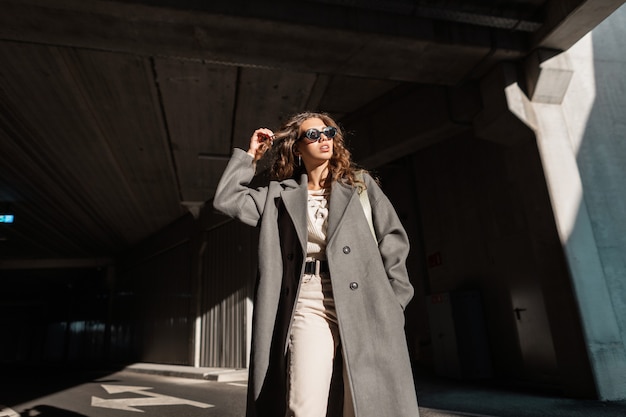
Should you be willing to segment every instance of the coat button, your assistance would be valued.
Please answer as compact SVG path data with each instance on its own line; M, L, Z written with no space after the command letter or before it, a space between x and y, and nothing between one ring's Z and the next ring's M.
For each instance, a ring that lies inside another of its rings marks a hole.
M357 282L352 282L349 284L349 288L352 290L354 290L358 289L359 286Z
M294 255L293 253L289 253L287 256L287 260L291 261L292 260L294 259Z
M344 246L342 250L344 254L349 254L351 251L350 247L348 246Z

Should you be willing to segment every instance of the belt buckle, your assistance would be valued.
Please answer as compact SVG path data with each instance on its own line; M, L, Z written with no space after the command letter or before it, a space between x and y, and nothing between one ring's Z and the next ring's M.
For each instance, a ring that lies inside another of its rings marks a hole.
M321 261L317 259L313 259L305 262L305 273L307 273L312 274L316 276L320 276L321 268ZM308 269L307 266L311 266Z

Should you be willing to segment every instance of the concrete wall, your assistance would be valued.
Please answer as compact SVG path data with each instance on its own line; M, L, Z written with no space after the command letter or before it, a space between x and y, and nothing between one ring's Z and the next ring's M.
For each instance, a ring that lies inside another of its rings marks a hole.
M622 341L626 346L626 42L626 7L622 7L586 37L567 52L575 72L570 87L563 103L565 117L570 130L583 185L584 197L604 275L609 290L610 298L620 330Z
M566 52L538 50L526 60L523 73L505 64L493 71L489 90L497 96L497 90L502 90L508 113L516 116L534 134L543 167L559 239L563 248L582 325L584 341L599 399L614 400L626 398L626 351L624 327L624 238L625 224L621 216L625 205L624 181L626 172L622 162L626 154L623 142L624 133L625 85L623 78L625 48L618 42L624 35L624 16L626 9L624 7ZM500 131L505 132L506 126L499 126Z
M557 225L535 130L524 117L528 101L517 84L521 67L505 63L478 84L449 89L421 86L383 98L343 123L356 136L355 157L368 168L395 166L381 171L383 184L403 184L404 191L391 199L399 210L407 214L405 222L417 224L406 228L418 244L410 255L422 262L411 277L420 290L407 317L407 330L416 347L415 356L421 364L432 365L435 345L442 332L423 324L430 296L443 292L479 290L482 295L494 373L498 376L561 389L570 395L596 397L576 298ZM540 73L536 56L528 72ZM408 165L397 156L410 154ZM546 88L540 82L534 89L540 93ZM415 183L414 188L406 184L409 174ZM415 198L408 190L416 190Z
M562 105L582 185L582 198L581 205L585 206L593 239L589 244L597 253L599 266L596 277L585 277L589 281L595 279L602 280L604 285L581 294L582 301L589 304L589 325L596 330L589 337L589 348L597 352L597 367L611 371L598 370L599 386L605 386L603 397L610 399L626 399L626 163L626 44L622 41L626 35L626 7L622 7L566 53L574 70L572 80ZM604 304L604 317L594 313L599 310L598 301Z
M536 144L530 139L511 146L478 139L469 135L460 135L413 155L426 257L429 261L427 278L431 294L469 290L479 290L482 296L494 372L496 376L527 381L537 385L559 388L571 395L594 396L589 367L580 364L587 361L576 305L556 229ZM437 337L437 329L431 329L431 338Z

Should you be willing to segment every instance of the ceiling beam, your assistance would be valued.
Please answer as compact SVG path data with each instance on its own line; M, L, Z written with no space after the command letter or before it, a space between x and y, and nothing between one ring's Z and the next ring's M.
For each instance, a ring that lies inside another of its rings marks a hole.
M532 37L533 48L544 48L564 51L568 49L621 6L625 2L622 0L553 0L547 2L544 13L545 17L543 26Z
M397 34L399 30L414 32L419 25L407 25L403 28L396 25L380 25L382 15L388 20L394 19L406 22L417 22L424 18L456 23L462 23L493 28L531 32L541 26L541 22L533 18L535 5L533 1L524 11L516 1L509 7L493 8L475 3L471 6L462 8L453 6L448 2L431 2L427 6L415 2L384 0L372 0L357 2L347 2L343 0L323 0L304 2L273 0L215 0L209 1L187 0L109 0L116 2L148 5L180 10L185 10L261 18L266 19L288 21L297 21L302 24L318 24L323 21L324 26L342 27L347 29L363 31L361 24L367 20L367 16L374 16L380 21L378 25L365 28L372 32Z
M441 84L460 82L465 74L460 69L478 65L484 58L492 55L497 31L498 49L518 58L526 52L526 33L488 28L459 23L435 21L411 16L402 16L352 9L330 16L321 15L318 9L313 21L298 21L299 17L284 20L151 7L140 4L110 1L58 0L53 2L38 0L0 0L0 40L92 49L157 57L172 57L218 64L365 77L392 80ZM432 70L433 62L448 62L444 73ZM298 16L312 16L301 12Z

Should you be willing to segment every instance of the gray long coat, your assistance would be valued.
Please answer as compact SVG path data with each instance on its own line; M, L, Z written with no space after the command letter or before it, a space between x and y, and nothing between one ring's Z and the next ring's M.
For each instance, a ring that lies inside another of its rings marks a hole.
M378 239L378 247L369 228L356 188L340 183L333 183L329 204L326 253L328 261L342 346L357 417L417 417L419 413L404 329L404 308L413 296L405 264L409 248L407 236L392 205L374 181L366 174L365 179L372 210L373 223ZM253 158L241 149L236 149L221 179L213 202L216 209L249 225L260 226L259 249L259 273L255 296L251 361L248 394L247 417L284 417L286 402L286 358L287 336L303 270L307 244L307 178L304 174L299 183L295 180L273 181L266 187L253 189L248 186L254 176ZM334 407L331 399L329 409Z

